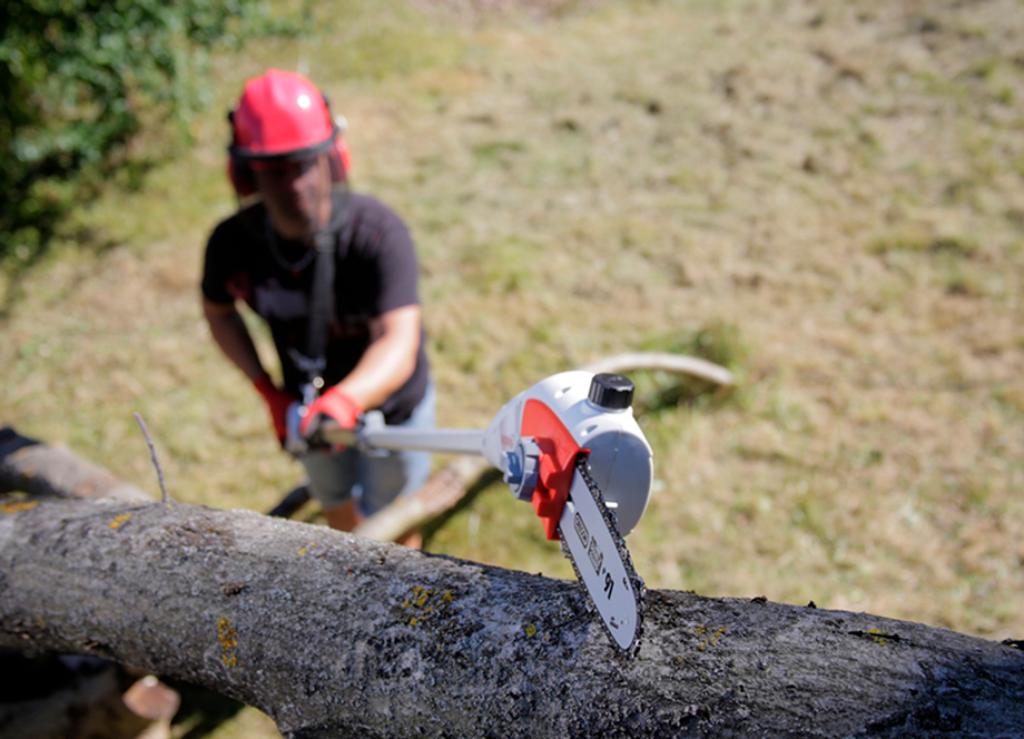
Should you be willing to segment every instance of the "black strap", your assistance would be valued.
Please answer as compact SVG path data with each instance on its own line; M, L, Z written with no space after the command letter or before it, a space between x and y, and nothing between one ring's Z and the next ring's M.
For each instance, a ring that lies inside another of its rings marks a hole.
M342 210L336 227L320 229L314 236L314 247L316 251L312 292L306 339L305 356L300 358L293 356L299 369L305 372L308 381L319 391L323 388L322 376L326 366L326 352L329 328L335 313L335 298L334 291L338 244L348 216L349 200L346 194L340 206Z
M309 318L307 331L306 356L310 359L323 365L325 361L328 329L334 314L334 291L336 238L334 234L326 230L320 230L314 237L316 256ZM323 366L317 368L322 372Z

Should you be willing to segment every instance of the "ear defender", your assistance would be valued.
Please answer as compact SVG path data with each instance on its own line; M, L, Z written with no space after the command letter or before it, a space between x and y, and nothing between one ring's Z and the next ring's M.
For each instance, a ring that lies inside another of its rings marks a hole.
M349 172L351 168L351 155L344 136L347 126L347 120L342 116L337 116L334 121L335 136L330 158L332 181L336 183L347 181ZM325 97L325 104L329 107L329 103Z
M226 116L231 128L232 136L231 143L228 147L227 176L238 198L243 199L256 195L258 188L252 171L247 159L236 155L235 150L237 143L237 136L234 123L234 111L229 111Z

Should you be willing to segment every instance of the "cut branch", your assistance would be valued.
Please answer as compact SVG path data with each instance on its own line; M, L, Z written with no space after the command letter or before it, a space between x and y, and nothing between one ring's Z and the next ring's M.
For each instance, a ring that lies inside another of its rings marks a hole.
M57 495L64 496L113 498L128 501L148 501L152 498L143 491L118 479L108 471L81 458L65 448L46 445L20 434L11 427L3 427L0 431L0 492L19 491L41 496Z
M153 466L154 466L161 492L161 501L165 504L169 502L169 498L167 490L163 471L157 454L156 449L146 424L141 414L136 412L133 415L145 439Z
M642 352L644 353L627 353L606 357L585 365L584 369L596 373L604 372L623 373L638 370L655 370L691 376L722 386L732 386L735 380L733 374L724 367L700 358L675 354Z
M456 506L466 495L470 485L491 467L485 459L469 456L456 458L431 476L423 487L411 494L400 498L379 512L361 522L353 532L357 535L381 541L395 541L407 532L419 527Z

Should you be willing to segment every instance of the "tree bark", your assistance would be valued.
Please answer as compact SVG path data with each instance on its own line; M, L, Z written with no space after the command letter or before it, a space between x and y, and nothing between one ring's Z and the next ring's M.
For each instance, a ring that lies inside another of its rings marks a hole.
M1024 733L1024 652L1004 645L931 627L867 615L666 591L648 591L643 641L637 657L625 660L611 647L577 584L460 561L249 512L213 510L190 505L46 498L0 513L0 646L92 654L206 686L258 707L273 717L282 731L300 736L482 736L666 736L688 734L896 735L909 733L1010 735Z

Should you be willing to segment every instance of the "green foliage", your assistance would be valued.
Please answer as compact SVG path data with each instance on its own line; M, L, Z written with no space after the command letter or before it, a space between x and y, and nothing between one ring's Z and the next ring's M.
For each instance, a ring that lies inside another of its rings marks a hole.
M198 84L205 60L203 51L219 41L235 42L253 35L295 32L296 22L269 22L266 6L256 0L185 0L173 4L157 0L25 0L6 4L0 15L3 34L0 40L0 192L0 259L29 260L41 251L61 214L69 207L88 198L118 166L132 160L127 147L144 129L160 131L174 121L183 135L187 114L203 100Z

